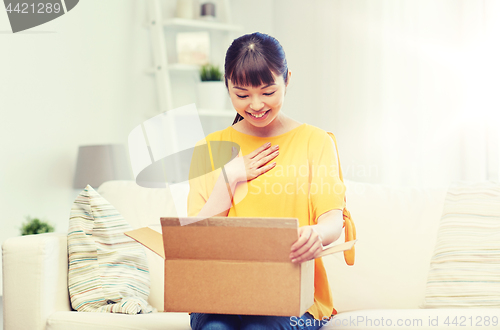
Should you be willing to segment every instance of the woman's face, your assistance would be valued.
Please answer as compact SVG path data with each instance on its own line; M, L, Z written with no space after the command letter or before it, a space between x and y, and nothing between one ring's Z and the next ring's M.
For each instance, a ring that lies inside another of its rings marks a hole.
M250 124L257 127L265 127L277 117L284 101L286 86L282 75L277 76L273 72L274 82L270 84L264 84L258 87L234 85L231 80L228 80L228 87L229 93L234 109Z

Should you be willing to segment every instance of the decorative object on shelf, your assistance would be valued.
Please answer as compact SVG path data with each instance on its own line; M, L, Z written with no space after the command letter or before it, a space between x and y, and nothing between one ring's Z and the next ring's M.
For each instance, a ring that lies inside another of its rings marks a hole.
M215 20L216 17L216 13L215 8L216 10L215 4L211 2L205 2L207 3L203 3L201 6L200 18L207 20Z
M32 218L28 216L20 229L21 233L22 236L29 235L45 233L54 232L55 228L50 224L37 218Z
M208 31L203 31L199 32L178 32L176 36L176 43L178 62L179 64L198 65L204 65L209 62L210 42L210 37Z
M205 64L207 65L203 65L200 69L200 80L203 81L222 81L222 72L218 66L209 64Z
M219 67L211 64L206 64L201 67L200 72L200 81L198 85L198 91L197 108L201 109L218 110L227 109L228 94L224 83L222 79L223 74Z
M89 185L96 187L100 186L103 182L111 180L131 180L131 174L128 157L125 149L123 145L101 145L81 146L79 147L77 163L74 179L73 187L76 189L84 188Z
M177 18L192 19L194 18L194 7L193 0L177 0L176 8L176 12L175 15Z

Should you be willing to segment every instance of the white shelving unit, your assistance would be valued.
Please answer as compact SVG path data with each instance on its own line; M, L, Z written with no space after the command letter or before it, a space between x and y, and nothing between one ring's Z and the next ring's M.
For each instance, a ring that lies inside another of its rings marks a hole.
M194 65L189 65L174 63L168 63L168 51L165 36L165 30L176 32L203 31L220 31L224 32L228 39L231 40L231 33L242 30L241 26L231 24L229 4L229 0L223 0L226 20L225 23L213 21L207 21L194 19L172 18L164 19L162 16L162 9L160 0L148 0L148 21L145 25L150 29L154 66L145 70L147 74L155 75L157 92L159 99L160 113L173 109L173 95L171 86L171 72L191 72L194 74L198 72L199 67ZM234 111L229 111L225 109L216 110L210 109L198 109L199 115L209 117L219 117L226 118L235 116Z

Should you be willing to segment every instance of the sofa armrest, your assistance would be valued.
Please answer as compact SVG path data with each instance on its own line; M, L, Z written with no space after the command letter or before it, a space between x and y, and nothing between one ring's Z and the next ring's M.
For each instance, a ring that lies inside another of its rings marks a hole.
M54 311L71 311L67 282L68 266L67 241L67 235L62 233L49 233L9 238L2 244L3 269L3 286L4 330L28 329L33 330L45 330L47 319Z

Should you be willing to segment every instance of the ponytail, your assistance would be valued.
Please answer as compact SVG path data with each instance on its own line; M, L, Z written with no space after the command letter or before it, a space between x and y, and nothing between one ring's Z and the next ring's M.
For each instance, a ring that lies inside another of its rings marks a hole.
M240 121L244 119L244 118L238 113L235 118L232 125L233 125Z

